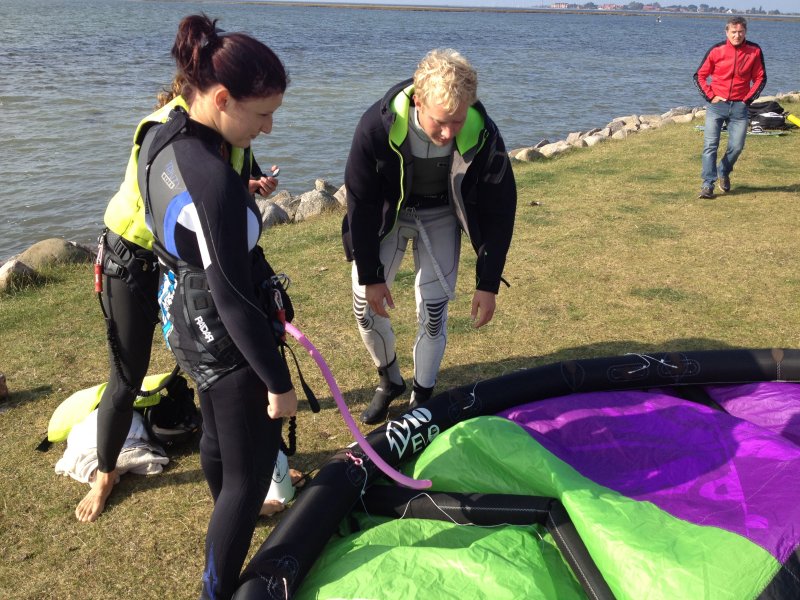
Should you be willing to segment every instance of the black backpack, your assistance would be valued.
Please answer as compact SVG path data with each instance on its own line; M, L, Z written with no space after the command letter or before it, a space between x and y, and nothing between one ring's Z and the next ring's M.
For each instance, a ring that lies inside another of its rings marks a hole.
M168 448L174 444L187 442L200 430L202 423L202 417L194 401L194 391L189 387L186 379L180 375L173 378L166 386L162 393L158 403L143 410L143 419L150 438Z
M784 108L777 101L766 101L764 102L753 103L748 106L748 111L751 127L759 127L764 130L778 130L787 128Z

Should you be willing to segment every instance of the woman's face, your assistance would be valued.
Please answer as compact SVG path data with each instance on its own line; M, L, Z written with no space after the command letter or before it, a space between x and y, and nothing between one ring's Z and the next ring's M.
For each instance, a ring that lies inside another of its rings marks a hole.
M252 141L261 133L269 134L272 129L274 112L282 105L283 93L269 96L237 100L229 96L221 109L220 132L225 139L234 146L245 148L249 147Z

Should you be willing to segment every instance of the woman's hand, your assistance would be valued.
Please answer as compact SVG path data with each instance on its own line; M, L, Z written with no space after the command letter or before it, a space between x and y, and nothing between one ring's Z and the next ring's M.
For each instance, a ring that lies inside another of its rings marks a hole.
M278 178L270 175L262 175L259 179L254 178L249 180L248 188L251 194L258 194L265 198L271 195L276 189L278 185ZM271 172L274 172L279 168L273 164Z
M279 395L268 391L268 399L267 414L272 419L276 419L296 416L298 402L295 390L293 389Z

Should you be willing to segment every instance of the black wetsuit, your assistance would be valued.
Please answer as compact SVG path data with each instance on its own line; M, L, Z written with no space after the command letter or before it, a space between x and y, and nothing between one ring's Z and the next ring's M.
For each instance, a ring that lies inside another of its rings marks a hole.
M119 455L129 432L133 414L133 404L149 366L155 325L158 321L157 289L158 285L158 269L153 253L110 232L106 237L116 237L116 243L124 245L141 265L147 265L147 270L137 273L134 286L117 274L118 266L110 262L104 269L101 300L105 315L111 324L109 347L110 370L108 384L104 390L98 407L97 450L99 472L109 473L115 469ZM106 249L106 260L110 260Z
M160 260L170 266L159 292L166 337L184 371L202 376L198 387L203 420L201 463L215 503L206 538L206 562L202 598L229 598L235 591L263 500L268 490L280 440L281 421L267 417L267 392L284 393L292 388L288 370L274 339L272 320L265 313L259 291L265 261L257 243L262 229L258 210L247 189L247 179L234 172L223 156L225 144L219 133L187 118L183 112L176 112L164 126L154 127L144 140L139 165L139 186L152 212L152 225ZM199 291L200 299L185 288L191 280L173 276L176 264L206 279L207 289ZM191 303L207 303L210 297L215 313L204 312L204 319L190 318L185 308ZM214 358L221 340L232 341L238 358L221 362ZM211 324L217 317L222 329ZM144 164L152 162L148 174Z
M104 242L103 281L101 299L104 313L110 327L109 346L110 367L108 383L102 395L98 410L97 454L99 471L109 473L115 469L119 455L131 426L134 402L149 365L155 324L159 322L159 310L157 298L159 275L156 258L151 250L152 236L136 224L144 221L143 206L135 179L135 173L128 172L119 190L109 203L105 217L107 231ZM142 120L136 130L130 161L136 164L144 134L154 124L163 123L172 108L185 105L185 101L180 96ZM241 154L240 167L243 178L258 177L262 173L248 147Z

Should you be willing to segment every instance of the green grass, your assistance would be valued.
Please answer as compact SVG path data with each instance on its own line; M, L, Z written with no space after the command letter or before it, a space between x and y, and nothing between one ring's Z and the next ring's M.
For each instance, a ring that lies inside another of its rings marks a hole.
M800 131L781 137L750 137L732 178L733 193L710 201L697 200L702 137L691 124L669 126L533 164L514 164L520 193L515 234L504 276L512 286L501 290L496 317L487 327L474 331L469 320L475 258L465 240L461 272L448 326L449 342L437 390L559 360L645 352L748 347L794 347L798 346L800 226ZM48 269L44 284L0 297L0 370L6 374L12 395L0 408L0 597L22 599L197 598L204 536L211 505L196 451L189 447L174 455L164 474L152 477L124 476L99 522L85 526L75 521L72 510L88 488L53 472L63 443L44 453L35 451L54 409L71 393L104 381L108 374L104 327L92 286L91 267L84 265ZM290 274L298 324L327 359L354 414L365 408L376 382L376 373L357 333L350 306L350 266L343 258L339 235L340 215L328 215L306 223L270 229L262 242L273 266ZM352 440L309 357L299 355L306 378L322 400L323 412L313 416L304 404L299 414L298 451L292 465L311 470ZM399 358L404 375L410 377L414 325L413 274L409 259L400 272L394 292ZM151 372L169 371L173 361L157 338ZM257 549L279 518L261 520L251 550ZM800 113L800 106L784 105L791 112Z

